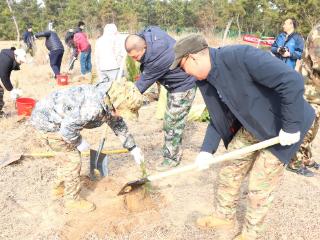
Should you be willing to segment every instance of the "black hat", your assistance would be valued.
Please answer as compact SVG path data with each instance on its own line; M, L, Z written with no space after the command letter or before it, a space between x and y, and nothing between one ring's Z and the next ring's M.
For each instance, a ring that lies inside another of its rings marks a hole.
M175 58L173 63L170 68L170 70L172 70L179 66L180 62L181 62L182 58L190 54L196 53L208 47L208 44L203 36L199 34L192 34L177 41L174 48L175 54Z

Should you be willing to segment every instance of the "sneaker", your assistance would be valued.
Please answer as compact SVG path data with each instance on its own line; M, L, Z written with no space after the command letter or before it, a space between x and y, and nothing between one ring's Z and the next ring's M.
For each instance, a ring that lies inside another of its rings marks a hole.
M289 171L293 172L300 175L307 177L313 177L314 175L314 173L308 169L306 168L308 167L302 166L296 169L293 168L288 165L287 165L286 169Z
M196 224L197 222L198 227L205 228L213 228L217 230L221 229L225 230L229 229L233 229L235 227L235 223L234 221L223 218L218 217L214 215L208 215L210 216L206 216L198 218Z
M0 114L0 118L5 118L9 115L7 114L3 111L1 109Z
M78 200L72 200L66 201L65 206L68 210L77 212L86 213L90 212L95 210L96 207L95 204L88 201L84 199L80 199Z
M161 163L156 166L156 170L159 171L166 171L179 165L180 163L180 161L175 161L167 159L166 159L161 162Z

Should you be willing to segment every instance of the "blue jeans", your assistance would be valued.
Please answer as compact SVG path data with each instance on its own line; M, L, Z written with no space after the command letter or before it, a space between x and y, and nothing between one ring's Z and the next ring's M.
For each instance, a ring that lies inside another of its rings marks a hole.
M56 50L50 51L49 55L50 61L50 65L54 73L55 77L60 74L60 72L61 64L64 52L64 50L63 49L60 49Z
M80 58L81 72L84 75L88 73L91 73L92 66L91 61L91 47L89 50L85 52L81 52Z

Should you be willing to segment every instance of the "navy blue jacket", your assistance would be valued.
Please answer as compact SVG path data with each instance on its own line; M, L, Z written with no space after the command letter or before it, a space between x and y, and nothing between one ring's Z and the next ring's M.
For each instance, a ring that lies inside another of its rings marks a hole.
M46 39L45 44L47 48L49 51L60 50L64 50L63 44L62 43L56 32L50 31L46 31L44 32L36 33L35 36L37 38L41 37L45 37Z
M271 52L277 57L283 61L289 66L294 69L295 69L297 59L301 59L303 51L304 45L304 41L302 37L297 33L295 33L295 32L288 36L287 41L286 38L287 37L286 33L282 32L277 37L271 48ZM285 58L276 51L280 47L286 47L288 48L290 53L290 57Z
M136 83L137 88L139 89L141 93L145 92L151 85L157 81L161 84L170 92L183 92L192 88L195 86L195 78L187 74L182 70L178 68L171 70L169 69L174 60L175 54L173 48L175 44L175 40L169 36L166 32L162 30L158 27L152 26L153 27L148 27L138 35L145 39L147 47L145 53L140 62L141 62L140 68L141 72L140 79Z
M23 40L26 45L30 48L32 47L34 41L34 37L32 32L26 31L23 33Z
M247 45L237 45L214 49L210 49L211 64L212 68L206 80L200 81L196 81L198 85L208 109L211 118L211 122L208 127L202 148L202 151L215 152L222 137L226 148L232 139L237 130L242 126L261 141L277 136L281 128L285 131L291 133L301 131L301 139L299 143L288 146L277 145L270 148L271 152L284 163L288 163L298 149L302 141L304 136L310 127L315 117L314 109L303 99L304 88L303 77L280 60L261 50Z
M16 61L14 55L14 50L10 49L2 49L0 53L0 78L3 85L6 89L6 90L11 91L13 88L10 78L12 70L20 70L20 66Z

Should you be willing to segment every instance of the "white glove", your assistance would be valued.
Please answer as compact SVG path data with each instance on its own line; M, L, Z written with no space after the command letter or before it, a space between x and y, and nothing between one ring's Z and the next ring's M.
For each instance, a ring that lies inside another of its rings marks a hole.
M21 89L15 88L10 91L10 96L12 100L15 100L21 96L22 96L22 92L23 93Z
M89 143L85 140L82 138L81 142L77 147L77 149L81 152L88 150L90 147Z
M197 164L198 170L203 170L208 169L210 165L210 161L213 160L213 154L212 154L208 152L201 151L197 156L195 162L196 166Z
M300 139L300 131L299 131L295 133L288 133L284 131L281 129L279 133L279 139L280 143L282 146L291 145L298 142Z
M134 159L136 163L137 164L139 165L144 162L144 157L140 148L139 147L135 147L132 151L131 149L131 152L130 152Z

